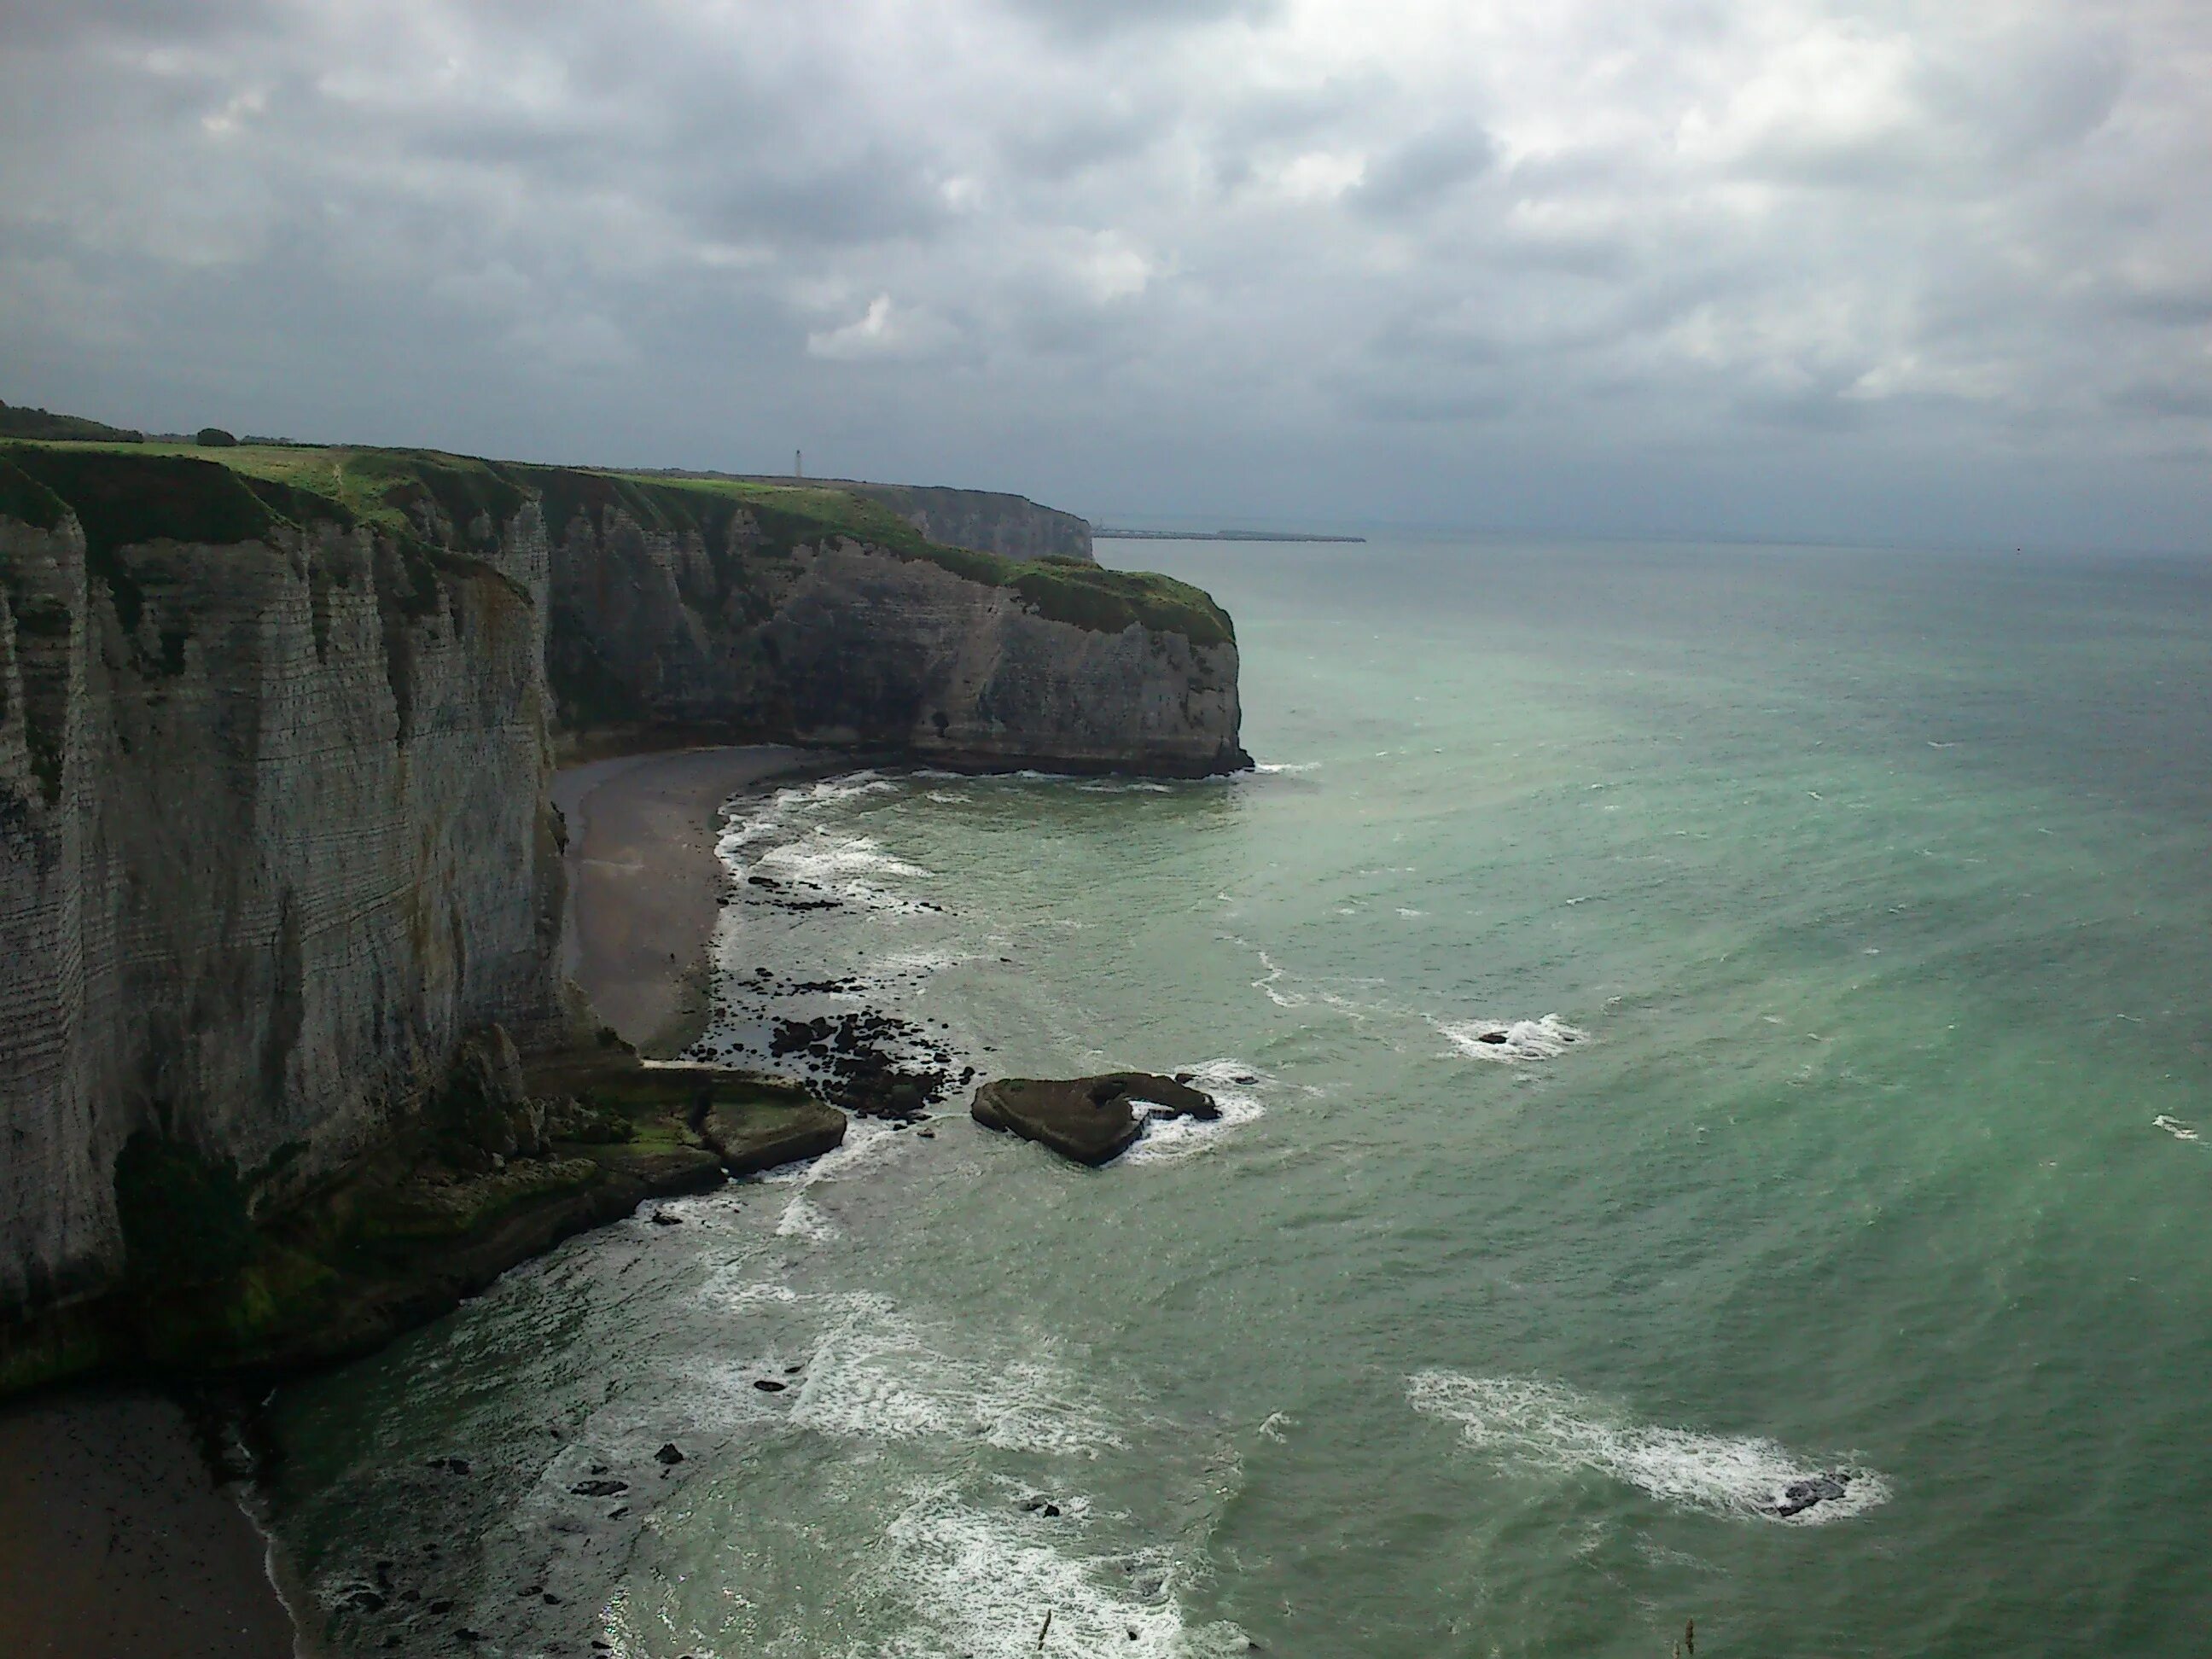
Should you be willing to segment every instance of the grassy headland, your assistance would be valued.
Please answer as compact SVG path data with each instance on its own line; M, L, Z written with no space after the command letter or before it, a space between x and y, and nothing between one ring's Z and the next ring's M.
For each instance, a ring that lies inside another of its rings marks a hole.
M279 524L366 525L406 541L434 539L443 551L463 554L491 538L531 498L540 501L550 534L558 537L574 517L619 507L647 530L697 533L711 552L730 556L732 525L744 514L751 550L765 557L787 556L798 547L852 540L1015 592L1040 616L1093 631L1119 632L1133 622L1208 646L1234 640L1229 617L1203 591L1162 574L1108 569L1071 558L1017 559L932 542L884 504L841 488L720 478L685 478L483 459L431 451L246 443L216 447L176 442L19 440L0 446L0 511L20 495L27 518L48 523L52 513L37 485L76 509L96 550L159 538L221 544L258 538Z

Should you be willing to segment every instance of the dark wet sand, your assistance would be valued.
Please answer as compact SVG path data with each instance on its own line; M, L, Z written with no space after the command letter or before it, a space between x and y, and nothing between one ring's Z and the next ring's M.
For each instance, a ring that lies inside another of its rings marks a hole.
M562 969L590 1001L601 1020L650 1055L665 1056L684 1048L703 1027L708 1011L706 951L715 924L724 872L714 854L718 806L732 794L778 775L819 771L834 763L828 756L784 747L746 745L629 757L588 763L556 774L552 797L567 818L568 895L562 947Z
M208 1471L182 1410L161 1395L117 1389L44 1396L0 1409L0 1654L18 1659L288 1659L295 1651L292 1622L264 1571L265 1546L256 1528Z

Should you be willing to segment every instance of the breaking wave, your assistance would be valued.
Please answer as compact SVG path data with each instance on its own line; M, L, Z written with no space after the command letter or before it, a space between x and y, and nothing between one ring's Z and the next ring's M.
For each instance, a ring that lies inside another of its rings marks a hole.
M1221 1116L1211 1121L1189 1118L1154 1118L1146 1126L1142 1138L1119 1161L1124 1164L1146 1164L1176 1161L1205 1152L1235 1130L1265 1115L1267 1108L1255 1089L1266 1081L1251 1067L1233 1057L1206 1061L1189 1071L1192 1084L1213 1097Z
M1059 1535L1079 1529L1073 1517L1048 1522L1034 1514L977 1506L948 1484L915 1488L908 1506L887 1527L871 1569L911 1612L915 1625L880 1651L904 1659L955 1653L974 1659L1026 1659L1039 1652L1060 1655L1127 1654L1133 1659L1184 1659L1249 1650L1242 1632L1227 1623L1194 1628L1187 1625L1174 1593L1182 1569L1170 1553L1155 1547L1118 1555L1068 1553L1063 1547L1080 1541Z
M1552 1060L1589 1036L1587 1032L1560 1019L1555 1013L1538 1018L1505 1022L1481 1020L1452 1024L1431 1022L1461 1054L1471 1058L1511 1064Z
M1568 1388L1533 1378L1471 1376L1447 1370L1427 1370L1408 1378L1408 1401L1416 1411L1456 1424L1465 1444L1522 1465L1564 1473L1593 1471L1633 1486L1669 1505L1737 1518L1816 1526L1863 1514L1888 1500L1889 1488L1879 1474L1850 1464L1806 1458L1765 1437L1725 1437L1642 1423Z

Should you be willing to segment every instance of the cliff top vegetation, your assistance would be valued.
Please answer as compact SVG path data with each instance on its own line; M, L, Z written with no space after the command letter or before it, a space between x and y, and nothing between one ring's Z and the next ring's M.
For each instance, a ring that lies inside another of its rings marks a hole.
M489 538L532 498L541 501L550 533L558 537L573 518L619 507L649 529L698 533L714 548L726 545L739 513L748 516L762 553L787 556L799 546L848 538L1016 592L1042 616L1092 630L1116 633L1133 622L1207 646L1234 640L1229 617L1203 591L1160 574L1112 570L1071 558L1017 559L933 543L882 502L841 488L725 478L691 478L489 460L431 451L253 442L212 447L161 441L21 439L5 447L0 459L75 507L96 556L118 546L158 538L220 543L256 538L281 523L365 525L410 540L431 539L458 553Z

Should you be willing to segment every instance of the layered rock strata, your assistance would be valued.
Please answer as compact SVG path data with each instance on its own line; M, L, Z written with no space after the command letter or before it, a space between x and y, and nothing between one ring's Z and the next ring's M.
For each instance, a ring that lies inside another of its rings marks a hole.
M495 1021L527 1037L553 1020L559 892L542 659L545 540L533 505L486 537L485 556L430 558L363 528L283 523L220 467L161 465L92 479L75 511L27 468L67 489L83 470L28 454L0 471L0 1308L48 1305L113 1286L125 1265L113 1173L124 1143L146 1131L239 1173L258 1206L282 1202L361 1151L436 1080L464 1032ZM146 492L167 491L179 536L118 541L113 489L142 511Z

